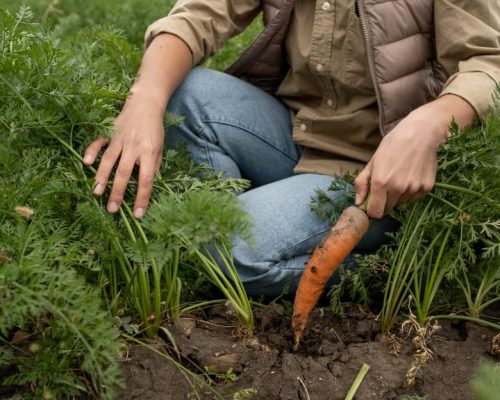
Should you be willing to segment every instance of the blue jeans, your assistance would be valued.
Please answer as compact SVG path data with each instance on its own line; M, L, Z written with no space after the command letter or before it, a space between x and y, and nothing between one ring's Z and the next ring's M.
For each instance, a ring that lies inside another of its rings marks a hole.
M310 203L317 189L327 190L334 178L318 174L294 174L293 170L299 159L302 149L292 141L292 126L289 110L280 101L251 85L226 74L198 67L192 71L170 100L168 110L177 115L185 116L185 120L181 126L169 129L166 136L167 146L174 146L180 142L187 142L188 149L197 162L210 164L216 171L223 171L226 176L251 180L253 189L239 195L244 204L244 209L253 217L255 247L236 237L233 243L233 257L241 278L249 294L255 296L279 296L287 287L292 293L296 289L298 281L311 252L330 228L329 224L316 216L310 209ZM372 252L387 241L384 232L396 229L396 223L390 218L372 222L367 234L353 252ZM347 268L355 267L354 262L351 255L344 263ZM334 198L346 195L342 191L328 192Z

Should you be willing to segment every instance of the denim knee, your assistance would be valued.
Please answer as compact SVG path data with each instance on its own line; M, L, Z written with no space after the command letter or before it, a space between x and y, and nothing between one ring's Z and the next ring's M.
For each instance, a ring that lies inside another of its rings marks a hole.
M195 67L188 75L174 93L168 103L167 110L172 113L178 115L191 118L196 116L200 118L204 118L206 113L202 112L210 103L214 101L214 95L221 86L221 79L225 79L229 76L220 72L200 67Z

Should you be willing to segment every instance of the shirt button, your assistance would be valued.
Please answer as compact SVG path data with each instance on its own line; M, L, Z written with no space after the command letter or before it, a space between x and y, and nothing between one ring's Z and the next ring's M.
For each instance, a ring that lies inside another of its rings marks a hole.
M333 106L333 100L331 99L327 99L327 100L326 102L329 107Z
M321 7L323 7L321 8L325 11L328 11L331 7L331 3L329 2L323 2Z
M306 131L307 127L306 124L301 124L300 126L300 130L302 131Z
M316 68L316 71L320 72L324 70L324 68L323 64L317 64L315 68Z

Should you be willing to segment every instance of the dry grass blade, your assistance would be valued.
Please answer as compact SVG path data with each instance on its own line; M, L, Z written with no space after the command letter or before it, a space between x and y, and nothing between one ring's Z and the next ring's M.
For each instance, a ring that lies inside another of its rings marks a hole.
M300 377L297 377L297 381L298 380L300 384L302 389L304 390L306 397L307 400L311 400L310 397L307 387L304 382Z

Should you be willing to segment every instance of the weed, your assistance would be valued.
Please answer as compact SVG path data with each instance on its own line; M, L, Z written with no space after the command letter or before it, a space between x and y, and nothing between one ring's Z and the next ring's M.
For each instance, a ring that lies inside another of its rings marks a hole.
M215 380L219 383L225 384L237 382L239 378L234 372L232 368L227 368L229 369L223 372L220 372L217 366L209 365L210 366L205 366L205 370L207 375L211 378Z
M256 398L258 391L254 388L248 388L239 391L233 394L233 400L250 400Z

